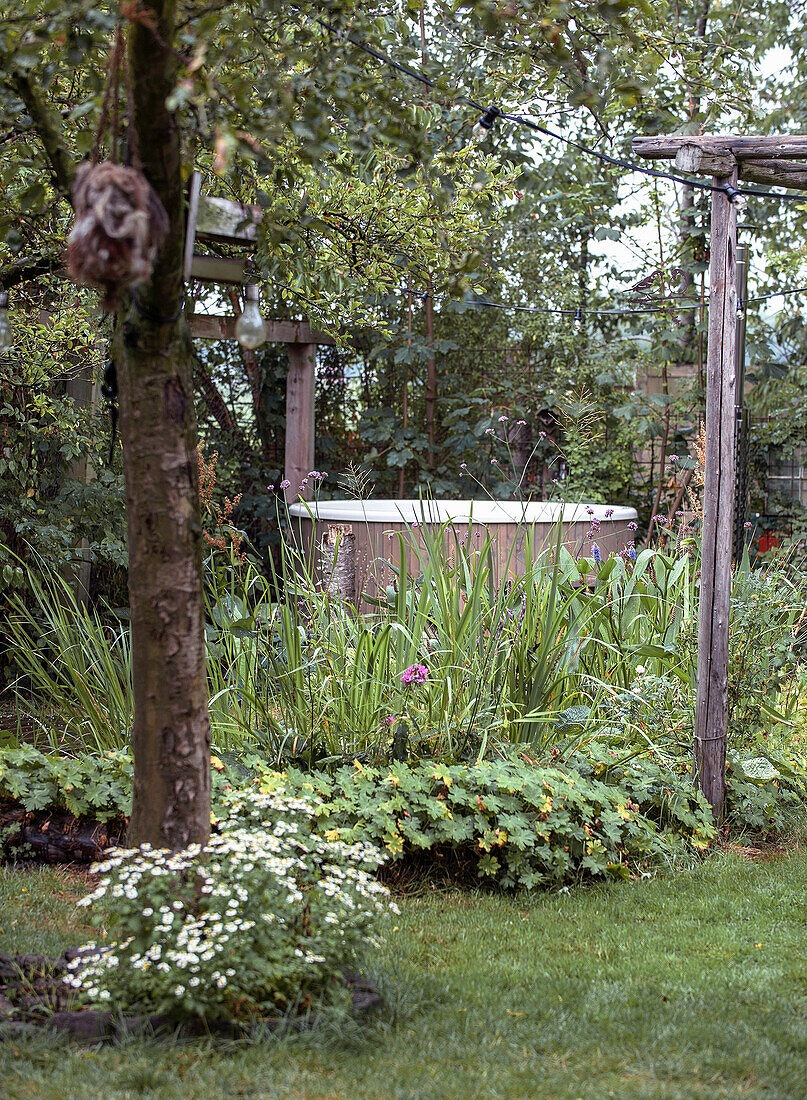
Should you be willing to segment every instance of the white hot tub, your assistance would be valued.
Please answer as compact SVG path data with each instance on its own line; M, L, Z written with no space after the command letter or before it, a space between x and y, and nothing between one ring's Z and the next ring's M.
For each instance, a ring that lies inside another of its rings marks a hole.
M389 581L390 575L383 562L398 555L396 532L406 532L408 540L422 541L420 525L431 526L450 522L452 530L447 541L447 554L454 538L482 541L487 534L495 539L496 555L502 572L518 573L524 567L527 529L531 535L534 554L550 547L555 536L557 522L562 521L562 543L577 557L591 555L591 545L587 537L592 519L599 520L596 541L604 559L633 541L633 531L627 526L637 519L636 509L620 506L479 500L331 500L300 502L290 505L289 510L301 550L314 553L332 528L350 531L352 535L357 590L369 594ZM410 569L415 565L410 554Z

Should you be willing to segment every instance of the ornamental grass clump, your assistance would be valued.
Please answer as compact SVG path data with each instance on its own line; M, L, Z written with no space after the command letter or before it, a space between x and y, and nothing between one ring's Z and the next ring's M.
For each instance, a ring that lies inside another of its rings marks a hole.
M248 810L240 799L241 819L211 838L205 849L196 844L178 853L150 848L116 849L94 869L103 876L97 888L78 904L91 907L95 924L108 926L116 941L90 958L92 946L70 966L72 973L65 979L86 1003L104 1005L119 1011L216 1020L255 1020L338 999L345 989L344 972L357 966L369 946L378 946L381 921L395 906L373 874L384 856L369 844L328 841L312 833L313 809L307 800L250 794ZM264 824L259 830L249 822L258 815Z

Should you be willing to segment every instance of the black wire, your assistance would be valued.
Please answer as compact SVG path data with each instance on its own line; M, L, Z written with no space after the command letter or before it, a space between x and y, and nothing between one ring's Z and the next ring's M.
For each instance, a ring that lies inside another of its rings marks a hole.
M486 128L491 128L494 118L499 117L548 136L604 163L655 178L665 179L700 190L712 192L725 192L731 199L734 194L807 202L807 194L765 191L754 188L735 188L730 185L717 185L667 172L650 168L600 152L555 132L521 115L509 114L496 107L486 107L468 96L462 96L461 100L480 112L490 120ZM398 62L349 34L338 30L320 18L315 18L316 22L330 33L345 40L377 60L432 89L438 89L438 84L420 72Z
M505 303L491 302L479 299L448 299L449 301L470 307L491 308L532 313L576 316L599 315L621 316L635 314L650 314L672 312L676 310L673 305L661 307L641 307L621 310L574 308L560 308L523 306ZM399 294L409 294L424 302L430 296L428 292L411 291L407 288L399 288ZM685 312L700 306L699 300L691 299L686 307L679 312Z
M678 299L677 304L671 301L669 305L657 307L641 307L626 309L590 309L582 308L582 315L626 316L634 314L683 313L703 307L699 299ZM578 308L560 308L523 306L505 303L491 302L480 299L448 299L449 301L471 307L489 308L532 313L578 316ZM745 299L746 305L777 297L807 292L807 287L781 290ZM398 293L409 295L423 302L430 297L429 293L410 290L409 288L399 288Z
M748 303L763 301L776 297L807 292L807 287L802 287L798 288L775 291L767 294L749 298L747 300Z

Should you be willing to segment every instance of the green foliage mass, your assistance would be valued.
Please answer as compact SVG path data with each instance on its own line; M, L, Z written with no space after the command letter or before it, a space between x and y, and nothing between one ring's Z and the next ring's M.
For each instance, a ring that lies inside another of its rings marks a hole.
M562 763L542 764L515 757L489 762L450 765L424 760L414 765L394 763L387 768L347 765L331 773L272 769L257 755L213 761L213 814L221 829L261 820L259 792L311 801L317 831L328 840L372 844L385 851L393 861L415 866L427 875L437 872L470 884L479 880L507 889L559 884L593 876L626 876L708 848L716 836L710 808L693 784L685 760L672 765L647 756L632 758L596 741ZM127 817L131 798L132 764L129 754L113 752L70 759L28 748L0 750L0 798L29 810L65 809L79 817L104 820ZM807 759L801 754L769 751L767 756L732 755L728 783L728 814L733 830L765 835L782 832L803 814L807 800Z
M374 876L382 854L366 843L347 844L320 836L312 826L312 808L301 799L253 795L233 806L234 819L203 848L198 845L173 853L148 847L116 851L95 868L102 878L94 890L77 904L90 907L93 922L116 938L107 952L68 964L74 973L65 980L77 990L82 1001L126 1012L240 1021L305 1010L314 1002L338 998L344 994L344 973L362 965L370 948L378 946L384 916L399 911Z

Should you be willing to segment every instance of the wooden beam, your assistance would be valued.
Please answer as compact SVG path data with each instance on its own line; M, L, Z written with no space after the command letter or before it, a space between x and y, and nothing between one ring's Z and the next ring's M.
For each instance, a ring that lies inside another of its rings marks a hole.
M289 372L287 377L285 443L285 479L291 484L284 490L286 502L295 502L300 496L309 500L313 491L313 484L302 485L303 480L314 467L315 453L315 370L316 348L314 344L295 344L288 345Z
M730 152L739 162L755 159L807 159L807 135L789 135L785 137L743 137L735 135L674 136L668 135L633 138L632 149L636 155L651 159L674 159L682 145L694 145L713 153Z
M706 389L706 430L695 727L695 766L698 782L718 821L722 816L725 799L728 704L728 654L731 583L732 528L735 482L735 435L737 314L736 263L737 235L737 209L721 191L712 192L708 345ZM716 186L737 185L737 169L730 175L712 177Z
M741 162L739 174L741 179L750 182L772 186L787 187L799 190L807 190L807 165L803 162L783 161L764 159L754 159Z
M307 321L275 321L267 320L266 325L268 334L267 341L273 343L334 346L336 342L334 338L326 333L311 329ZM225 316L202 314L194 314L188 320L191 336L195 339L222 340L235 340L234 332L236 320L235 316Z
M733 155L729 152L706 148L694 143L688 143L680 146L675 156L675 167L679 172L721 175L729 175L733 170L736 162Z

